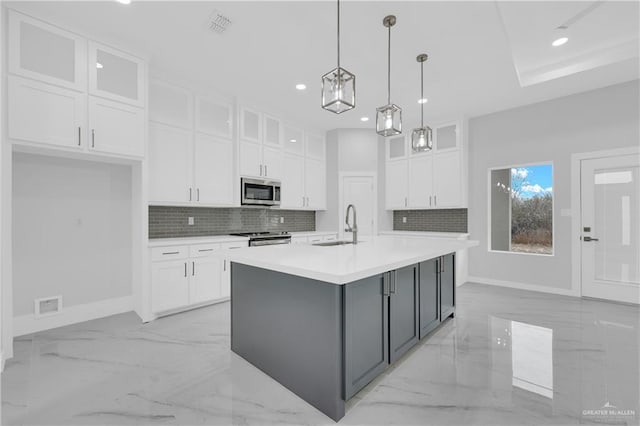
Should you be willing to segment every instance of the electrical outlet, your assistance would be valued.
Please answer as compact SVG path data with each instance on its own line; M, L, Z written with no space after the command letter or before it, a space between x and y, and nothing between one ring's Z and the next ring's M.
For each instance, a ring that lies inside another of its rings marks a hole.
M280 222L281 224L284 223L284 217L280 217Z
M194 217L188 217L188 225L194 225Z
M407 223L407 217L402 217L402 223Z

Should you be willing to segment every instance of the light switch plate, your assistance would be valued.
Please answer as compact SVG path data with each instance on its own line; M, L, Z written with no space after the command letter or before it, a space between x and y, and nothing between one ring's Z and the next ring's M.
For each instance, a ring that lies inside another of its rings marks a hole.
M402 223L407 223L407 218L406 217L402 217Z
M566 209L561 209L560 214L564 217L570 217L572 216L572 212L570 208Z
M194 217L188 217L188 225L194 225Z
M281 224L284 223L284 217L280 217L280 222Z

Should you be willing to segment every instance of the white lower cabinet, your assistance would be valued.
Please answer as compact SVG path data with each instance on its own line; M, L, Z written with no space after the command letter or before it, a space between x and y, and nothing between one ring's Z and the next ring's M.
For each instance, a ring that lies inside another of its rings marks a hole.
M224 256L227 249L247 247L247 241L237 242L202 244L183 246L156 247L151 249L152 266L151 271L151 309L156 314L161 314L208 303L227 300L230 296L230 270L229 263Z

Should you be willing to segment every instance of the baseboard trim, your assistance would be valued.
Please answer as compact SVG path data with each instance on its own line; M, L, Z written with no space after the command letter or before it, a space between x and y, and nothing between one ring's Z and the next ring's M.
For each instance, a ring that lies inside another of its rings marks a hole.
M467 276L467 283L476 283L495 286L531 291L575 297L579 297L578 293L572 289L564 289L530 284L499 280L472 276Z
M46 330L109 316L126 312L133 311L133 296L125 296L125 297L109 299L91 303L64 307L60 313L55 315L45 317L37 318L32 314L15 317L13 319L13 333L14 337Z

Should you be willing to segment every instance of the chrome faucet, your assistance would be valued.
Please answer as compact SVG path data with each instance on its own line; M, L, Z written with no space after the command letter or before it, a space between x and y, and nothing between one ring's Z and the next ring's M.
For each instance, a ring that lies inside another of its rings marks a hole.
M346 215L345 222L347 226L345 229L345 232L352 232L353 234L353 244L357 244L357 234L358 232L356 214L356 209L354 205L353 204L349 204L346 211ZM353 209L353 225L350 225L349 220L349 211Z

